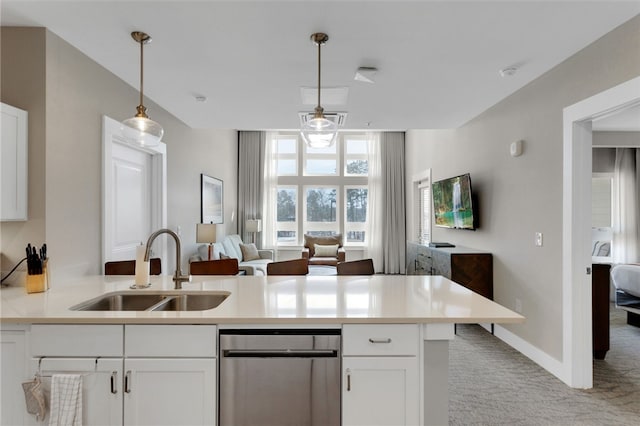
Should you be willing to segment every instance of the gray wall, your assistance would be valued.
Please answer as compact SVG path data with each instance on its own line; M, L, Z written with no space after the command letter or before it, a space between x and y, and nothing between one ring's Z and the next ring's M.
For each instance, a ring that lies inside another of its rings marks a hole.
M615 164L616 148L592 148L592 172L597 173L613 173Z
M480 229L475 232L434 228L433 239L490 251L494 256L494 295L497 302L515 310L515 299L522 300L522 311L527 319L524 324L507 326L509 330L554 358L562 360L562 228L563 108L618 84L640 75L640 55L629 52L640 52L640 17L636 17L587 47L458 129L450 130L412 130L407 133L407 185L411 185L411 176L425 169L432 168L434 180L469 172L479 201ZM514 158L509 155L510 142L525 139L523 156ZM534 247L534 232L544 232L544 247ZM416 203L410 190L408 208L416 209ZM415 235L415 224L411 224L407 235Z
M45 124L46 120L45 101L45 29L9 28L0 28L1 52L1 77L0 98L2 102L24 110L28 112L28 222L0 222L0 268L3 277L21 259L25 256L25 249L27 242L38 245L45 241L45 158L44 154L46 137ZM16 273L15 276L19 282L23 274Z
M27 241L37 244L47 241L51 258L52 282L101 272L101 122L103 114L119 121L133 115L138 101L138 88L133 88L52 33L39 28L2 28L2 46L3 102L5 82L10 87L22 72L34 73L45 81L33 96L44 105L43 111L32 115L33 101L24 106L30 113L30 125L45 129L36 143L39 149L29 151L30 203L33 178L38 186L35 195L44 199L44 207L34 212L40 215L30 220L19 224L3 224L2 230L20 228L23 233L8 240L2 239L3 270L20 259ZM237 134L232 130L193 130L147 98L145 103L152 118L162 124L165 130L163 140L167 145L167 169L168 227L175 230L180 226L182 230L183 264L195 248L195 225L200 219L200 172L223 179L225 183L225 224L218 230L221 234L235 232L236 224L229 219L236 203ZM26 68L30 54L42 58L32 67ZM164 272L172 273L175 262L170 254L170 263L162 268ZM23 98L25 89L18 90L13 99ZM6 45L19 62L5 50ZM15 77L5 79L6 73ZM170 253L175 248L169 243ZM30 144L34 135L30 133Z

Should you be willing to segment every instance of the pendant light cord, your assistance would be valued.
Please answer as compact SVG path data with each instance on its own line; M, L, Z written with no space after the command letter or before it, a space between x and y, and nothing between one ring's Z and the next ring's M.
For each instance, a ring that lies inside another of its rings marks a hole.
M318 48L318 102L317 109L321 108L321 46L322 42L317 42Z
M140 41L140 106L144 105L143 104L143 70L144 72L143 65L143 49L144 41L142 38Z

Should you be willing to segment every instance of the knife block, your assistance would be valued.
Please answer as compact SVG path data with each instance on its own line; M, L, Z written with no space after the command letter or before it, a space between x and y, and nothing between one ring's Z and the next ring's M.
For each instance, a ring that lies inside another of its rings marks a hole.
M27 293L37 293L44 292L49 289L48 282L48 268L47 270L48 259L43 262L43 274L32 275L26 274L26 287Z

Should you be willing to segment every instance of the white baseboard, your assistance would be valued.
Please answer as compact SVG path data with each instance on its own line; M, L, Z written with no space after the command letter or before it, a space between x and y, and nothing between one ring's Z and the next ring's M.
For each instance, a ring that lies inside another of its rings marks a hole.
M512 347L520 352L565 383L569 384L565 379L564 368L562 362L552 357L538 348L532 345L510 331L497 324L494 327L494 335Z

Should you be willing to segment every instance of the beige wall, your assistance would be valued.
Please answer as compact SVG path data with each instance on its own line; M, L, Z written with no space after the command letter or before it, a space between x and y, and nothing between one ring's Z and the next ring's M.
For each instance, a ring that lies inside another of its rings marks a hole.
M407 132L407 184L411 186L411 176L426 168L432 168L434 180L469 172L479 201L480 229L475 232L434 228L433 239L490 251L494 256L494 295L497 302L515 310L515 298L522 300L522 310L527 319L525 324L508 326L512 332L554 358L562 360L562 240L563 108L620 83L640 75L640 56L629 52L640 52L640 17L636 17L589 46L460 128L453 130L415 130ZM521 139L525 140L523 156L514 158L509 155L509 143ZM534 247L534 232L544 232L544 247ZM414 208L414 202L410 199L409 208ZM409 235L416 231L412 224Z
M592 135L592 145L595 147L640 147L640 132L630 131L594 131Z
M46 190L44 197L46 201L45 237L51 257L52 281L100 273L101 265L101 123L103 114L119 121L134 114L138 99L137 88L131 87L52 33L41 29L25 29L3 28L3 47L5 34L15 34L15 39L24 52L31 51L25 44L24 34L36 34L35 40L46 48L46 85L40 94L46 106L46 116L30 117L30 123L45 127L46 141L38 152L30 152L29 162L30 174L40 165L46 165ZM200 218L200 192L199 175L203 172L225 180L225 228L230 232L235 232L235 224L228 219L236 203L235 187L237 155L237 136L234 130L193 130L148 99L144 101L152 118L162 124L165 130L163 141L167 144L167 187L168 227L174 230L181 226L183 247L183 263L195 249L195 224ZM2 252L13 253L9 261L14 261L29 240L14 238L11 244L2 243ZM163 265L163 272L172 273L175 262L170 254L168 266ZM12 70L12 61L5 61L4 50L2 68ZM44 75L44 61L38 67ZM171 242L169 248L172 253L174 248Z
M45 87L45 30L41 28L37 29L15 28L0 28L1 50L1 76L0 99L3 103L28 111L28 154L29 160L28 169L28 220L17 222L0 222L0 268L3 278L25 255L25 248L28 242L40 246L45 240L45 159L44 155L45 143L45 120L46 116L44 91ZM21 268L7 282L21 282L25 279Z

